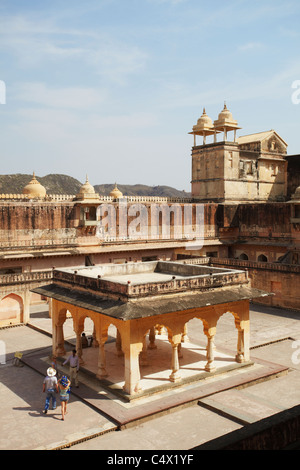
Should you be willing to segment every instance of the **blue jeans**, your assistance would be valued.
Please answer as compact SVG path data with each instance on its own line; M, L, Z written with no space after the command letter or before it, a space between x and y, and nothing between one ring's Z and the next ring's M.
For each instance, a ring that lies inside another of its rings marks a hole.
M56 409L56 393L54 389L49 389L45 392L47 393L46 397L45 406L45 410L48 410L49 408L51 398L52 400L52 409Z

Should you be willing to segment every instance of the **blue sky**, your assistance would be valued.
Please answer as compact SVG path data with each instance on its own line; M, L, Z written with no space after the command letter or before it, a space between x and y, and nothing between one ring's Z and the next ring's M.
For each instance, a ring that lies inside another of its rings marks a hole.
M288 154L300 153L299 131L300 105L292 102L292 84L300 78L300 2L296 0L225 1L179 0L25 0L0 0L0 79L6 84L6 103L0 105L1 149L1 174L32 173L42 176L51 173L69 174L83 182L87 173L92 184L105 183L167 185L190 191L192 135L188 135L205 107L208 115L215 121L225 101L242 128L238 135L275 129L288 144Z

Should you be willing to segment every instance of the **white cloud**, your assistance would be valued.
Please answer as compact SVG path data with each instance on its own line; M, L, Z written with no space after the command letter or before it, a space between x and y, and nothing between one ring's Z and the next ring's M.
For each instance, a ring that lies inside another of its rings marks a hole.
M120 115L105 115L98 113L84 113L80 110L76 111L72 109L37 107L29 107L25 108L19 108L14 114L14 119L8 130L19 138L26 138L33 146L40 141L47 147L49 145L59 147L60 145L67 146L70 144L84 148L84 145L89 146L92 141L96 144L95 148L101 147L102 140L110 140L111 144L116 141L119 147L120 138L122 142L128 138L136 138L138 133L142 134L144 130L149 136L149 129L154 127L158 124L156 116L151 113L131 113ZM46 154L48 150L45 149Z
M23 101L53 108L82 109L96 107L103 103L107 96L107 92L98 90L92 88L76 87L51 88L46 84L38 82L22 83L18 87L13 98L17 101Z
M248 43L241 45L238 48L238 50L243 51L255 50L260 49L264 47L262 43L256 42L248 42Z
M282 67L275 70L271 69L268 74L263 70L260 74L255 70L251 73L241 70L235 72L234 76L230 76L225 73L221 76L217 74L212 78L207 79L205 77L194 82L192 87L186 87L181 83L172 82L164 84L164 91L160 106L160 112L167 112L170 110L176 110L176 113L180 114L180 109L188 108L191 110L195 109L198 114L196 118L200 117L203 107L206 107L207 114L214 120L223 108L223 106L225 100L229 109L251 100L257 103L257 111L262 110L265 106L266 101L275 102L290 103L292 92L291 86L294 80L300 79L300 63L296 60L287 63ZM190 126L195 123L189 123Z
M139 47L118 43L117 41L103 40L98 42L96 47L86 48L83 53L82 57L85 62L94 67L97 73L120 84L124 83L128 75L130 75L144 68L147 56Z
M144 68L147 56L139 46L119 41L114 35L91 30L79 30L72 28L61 28L47 19L40 18L33 21L24 16L19 15L3 18L0 27L0 49L11 52L16 56L22 67L35 67L50 61L76 61L81 70L84 65L92 67L96 73L120 84L124 83L128 76Z

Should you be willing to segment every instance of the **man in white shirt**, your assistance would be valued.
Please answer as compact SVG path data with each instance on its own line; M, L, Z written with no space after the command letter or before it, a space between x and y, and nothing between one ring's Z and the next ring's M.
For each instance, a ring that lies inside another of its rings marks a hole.
M52 400L52 409L55 410L56 408L56 393L58 393L59 392L58 387L56 374L56 370L51 367L47 369L47 375L44 380L43 385L43 392L47 392L43 413L46 414L49 408L51 398Z
M79 364L79 360L77 354L76 356L76 351L75 348L72 352L72 355L69 356L63 364L64 365L68 363L69 361L70 367L70 372L69 372L71 384L72 384L73 377L75 381L75 385L78 389L78 378Z

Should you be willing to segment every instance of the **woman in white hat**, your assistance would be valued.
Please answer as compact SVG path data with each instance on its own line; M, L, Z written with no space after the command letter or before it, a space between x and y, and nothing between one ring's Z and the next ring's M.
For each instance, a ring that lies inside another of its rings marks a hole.
M47 370L47 375L44 380L43 385L43 392L47 392L43 413L46 414L49 408L50 404L50 400L52 399L52 410L56 409L56 393L58 393L59 392L58 387L56 374L56 370L51 367L50 366Z

